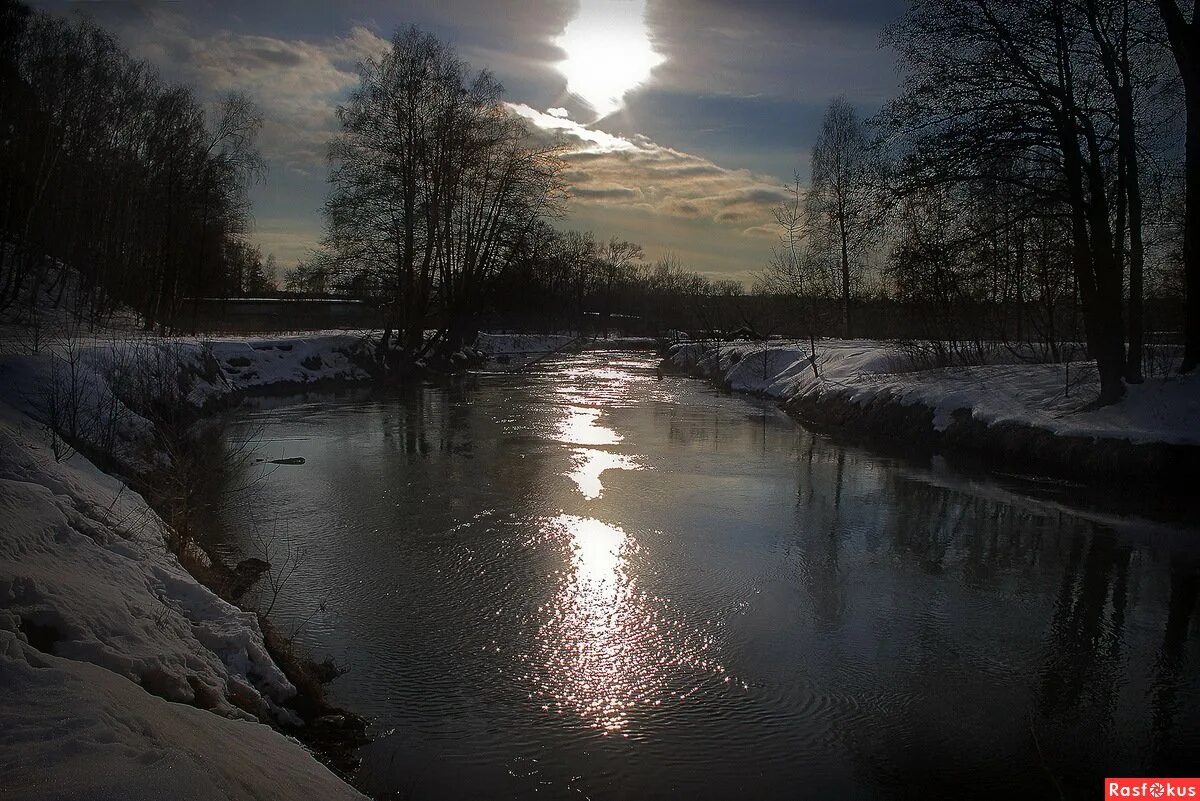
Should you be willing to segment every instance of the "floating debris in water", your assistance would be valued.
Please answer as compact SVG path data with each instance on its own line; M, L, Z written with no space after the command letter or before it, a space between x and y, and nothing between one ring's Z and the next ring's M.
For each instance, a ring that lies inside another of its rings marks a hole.
M269 464L282 465L302 465L306 463L305 457L290 457L271 460L268 461ZM264 460L260 458L255 460L257 462L263 462Z

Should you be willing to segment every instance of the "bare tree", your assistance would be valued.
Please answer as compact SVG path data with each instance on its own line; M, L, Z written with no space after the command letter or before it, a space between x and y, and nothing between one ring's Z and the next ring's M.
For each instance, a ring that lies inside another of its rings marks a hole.
M780 230L778 243L773 249L766 268L755 278L755 294L774 294L796 299L800 326L809 340L811 366L814 376L818 375L815 340L821 321L820 311L824 302L833 296L828 273L814 256L807 243L807 227L800 176L796 173L792 183L786 187L790 197L773 210L773 216Z
M556 146L534 146L523 123L503 107L501 85L486 71L472 75L450 46L413 27L394 35L391 48L382 58L369 60L360 67L360 85L338 112L342 130L331 146L332 190L326 207L329 223L326 241L343 284L384 298L389 315L379 351L388 352L393 334L398 348L413 359L430 347L423 330L432 323L439 327L441 347L454 350L474 337L475 322L483 307L488 286L513 260L541 217L553 213L561 190Z
M1183 252L1185 283L1185 348L1181 372L1189 372L1200 365L1200 10L1193 4L1190 20L1175 0L1156 0L1167 32L1168 41L1182 78L1186 111L1186 127L1184 171L1185 193Z
M1072 269L1082 306L1088 350L1097 363L1101 386L1098 404L1115 403L1124 393L1125 358L1122 314L1123 284L1120 236L1114 230L1113 164L1117 161L1111 136L1115 112L1108 84L1085 41L1093 37L1084 12L1068 0L1027 3L1014 0L915 0L907 16L888 31L888 39L899 51L909 73L902 96L888 106L883 118L893 134L909 138L909 155L900 180L907 192L926 186L1000 178L1041 196L1039 202L1062 203L1070 223ZM1022 168L999 176L993 168L997 161Z
M1139 164L1135 80L1132 59L1138 29L1145 30L1145 20L1138 18L1139 11L1130 0L1084 0L1085 14L1094 44L1095 56L1111 92L1115 114L1117 143L1116 212L1116 235L1119 243L1128 234L1129 291L1128 306L1128 344L1125 377L1129 383L1141 383L1144 346L1144 264L1142 179Z
M809 227L817 241L825 242L837 251L837 276L842 306L843 336L853 337L852 298L859 261L870 238L869 221L871 202L871 150L863 124L852 106L843 95L831 100L827 108L818 140L812 151L811 185L806 197Z

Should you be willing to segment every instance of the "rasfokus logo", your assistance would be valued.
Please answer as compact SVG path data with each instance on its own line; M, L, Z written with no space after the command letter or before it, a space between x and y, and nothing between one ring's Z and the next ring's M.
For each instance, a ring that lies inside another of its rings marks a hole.
M1200 800L1200 778L1105 778L1105 801L1112 799L1195 799Z

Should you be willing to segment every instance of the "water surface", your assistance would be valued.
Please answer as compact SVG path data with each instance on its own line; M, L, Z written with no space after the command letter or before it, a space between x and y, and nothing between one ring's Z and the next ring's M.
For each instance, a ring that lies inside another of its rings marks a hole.
M275 400L238 416L229 447L248 440L256 459L304 456L304 466L249 466L224 515L231 554L267 556L286 581L263 592L281 626L317 655L331 655L351 671L332 685L333 700L369 718L378 739L363 750L362 783L369 792L416 798L765 798L1098 797L1104 775L1193 775L1200 755L1200 640L1196 620L1200 581L1200 530L1076 511L947 468L881 457L808 433L770 405L681 378L657 379L650 355L592 352L539 363L524 372L474 374L442 385L278 404Z

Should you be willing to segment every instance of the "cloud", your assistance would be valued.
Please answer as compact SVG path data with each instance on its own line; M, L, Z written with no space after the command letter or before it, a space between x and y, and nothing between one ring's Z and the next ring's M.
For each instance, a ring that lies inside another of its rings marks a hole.
M265 122L259 145L272 168L266 184L253 189L259 224L253 237L287 266L318 239L323 223L317 210L325 193L325 147L337 128L335 108L358 82L356 63L387 49L381 33L413 22L451 42L474 68L493 68L522 103L510 106L544 137L567 143L565 178L573 188L566 225L595 228L644 243L651 254L675 253L697 268L728 275L758 268L773 238L771 207L783 200L782 181L769 173L791 170L799 121L796 100L819 109L827 98L872 72L870 86L891 84L890 56L874 51L879 21L854 22L855 8L901 4L899 0L847 0L844 13L816 0L749 0L735 5L719 0L655 0L647 6L654 47L666 57L642 89L625 96L627 108L603 126L623 134L582 126L570 117L587 117L587 107L571 96L556 65L569 55L554 42L578 12L578 0L457 0L449 5L431 0L357 0L352 7L206 0L197 4L122 2L76 4L116 31L133 53L154 63L169 80L190 83L205 100L230 90L247 91L263 109ZM767 100L726 102L711 97L740 98L762 93ZM778 141L790 149L777 158Z
M778 227L774 225L760 225L747 228L741 232L743 236L752 237L760 237L769 239L774 241L778 239L780 235L780 231Z
M573 197L596 201L637 201L643 199L643 194L639 189L621 186L577 186L572 190Z
M508 108L513 112L533 123L536 129L559 136L577 150L589 154L637 148L633 140L608 133L604 131L587 127L564 116L539 111L523 103L507 103Z
M237 33L225 29L203 30L184 16L162 6L154 6L120 33L133 54L157 65L168 79L185 82L197 88L203 100L231 91L245 92L256 102L265 117L259 145L265 157L289 168L309 169L324 164L327 144L336 129L335 107L358 81L357 63L384 51L389 42L365 26L354 26L345 35L315 39L292 39Z
M569 184L572 206L622 206L665 217L705 221L731 228L736 235L757 224L766 224L772 219L771 209L786 199L786 192L777 180L742 169L724 168L704 158L655 143L642 135L622 136L591 128L564 117L544 113L523 104L509 104L509 108L542 132L556 137L565 147L563 179Z
M811 0L742 0L736 4L721 0L660 0L652 5L649 19L655 40L668 59L655 71L654 85L662 89L698 95L744 98L773 97L812 103L846 92L855 102L876 105L896 91L895 54L880 47L880 29L905 11L904 0L846 0L840 3Z
M308 257L320 236L320 228L315 228L306 221L289 218L269 218L257 220L252 238L264 254L272 254L276 257L278 266L281 272L292 268L299 261Z

